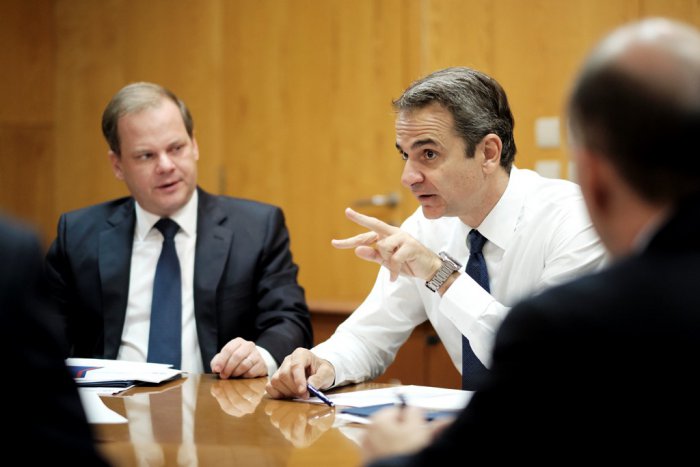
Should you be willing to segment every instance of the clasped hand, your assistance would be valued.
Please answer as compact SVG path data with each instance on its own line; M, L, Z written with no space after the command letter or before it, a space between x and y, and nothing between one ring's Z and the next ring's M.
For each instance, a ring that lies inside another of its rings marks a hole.
M215 355L211 362L211 367L213 372L218 373L221 379L227 379L231 377L256 378L267 375L267 366L264 360L260 354L254 342L248 341L242 338L237 337L226 344L219 353Z

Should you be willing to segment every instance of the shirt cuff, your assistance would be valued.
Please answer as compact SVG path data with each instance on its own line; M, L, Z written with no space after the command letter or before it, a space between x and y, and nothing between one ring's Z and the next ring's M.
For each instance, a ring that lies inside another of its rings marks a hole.
M277 364L275 360L267 350L259 346L255 346L266 364L268 373L267 376L270 377L276 372L278 368Z
M463 335L468 335L473 328L475 322L479 320L482 314L495 300L491 293L487 292L469 276L465 273L461 273L458 278L454 281L442 297L440 305L440 309Z

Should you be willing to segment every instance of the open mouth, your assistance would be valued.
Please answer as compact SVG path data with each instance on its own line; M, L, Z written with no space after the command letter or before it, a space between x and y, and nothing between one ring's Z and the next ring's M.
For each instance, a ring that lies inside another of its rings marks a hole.
M167 190L172 188L176 186L179 182L179 180L175 180L177 181L174 181L162 184L158 186L158 189Z

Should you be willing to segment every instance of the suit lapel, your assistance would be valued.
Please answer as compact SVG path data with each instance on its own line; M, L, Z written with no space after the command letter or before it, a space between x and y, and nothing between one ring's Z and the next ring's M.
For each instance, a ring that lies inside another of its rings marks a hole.
M228 216L218 205L217 198L199 189L199 200L197 224L197 239L195 255L194 282L194 304L198 335L205 370L210 371L208 358L213 357L218 351L218 330L216 312L216 293L231 247L233 239L233 231L224 225Z
M130 267L135 220L134 204L132 200L119 208L107 221L110 227L100 233L98 258L100 279L102 292L104 336L104 358L116 359L120 345L128 298Z

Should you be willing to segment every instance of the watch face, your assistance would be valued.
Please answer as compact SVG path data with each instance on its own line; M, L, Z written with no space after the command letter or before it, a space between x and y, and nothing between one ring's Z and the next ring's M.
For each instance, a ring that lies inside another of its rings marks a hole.
M443 262L447 262L452 263L453 266L454 264L454 270L458 270L462 265L456 260L447 253L443 251L442 250L439 254L440 258L443 259Z

